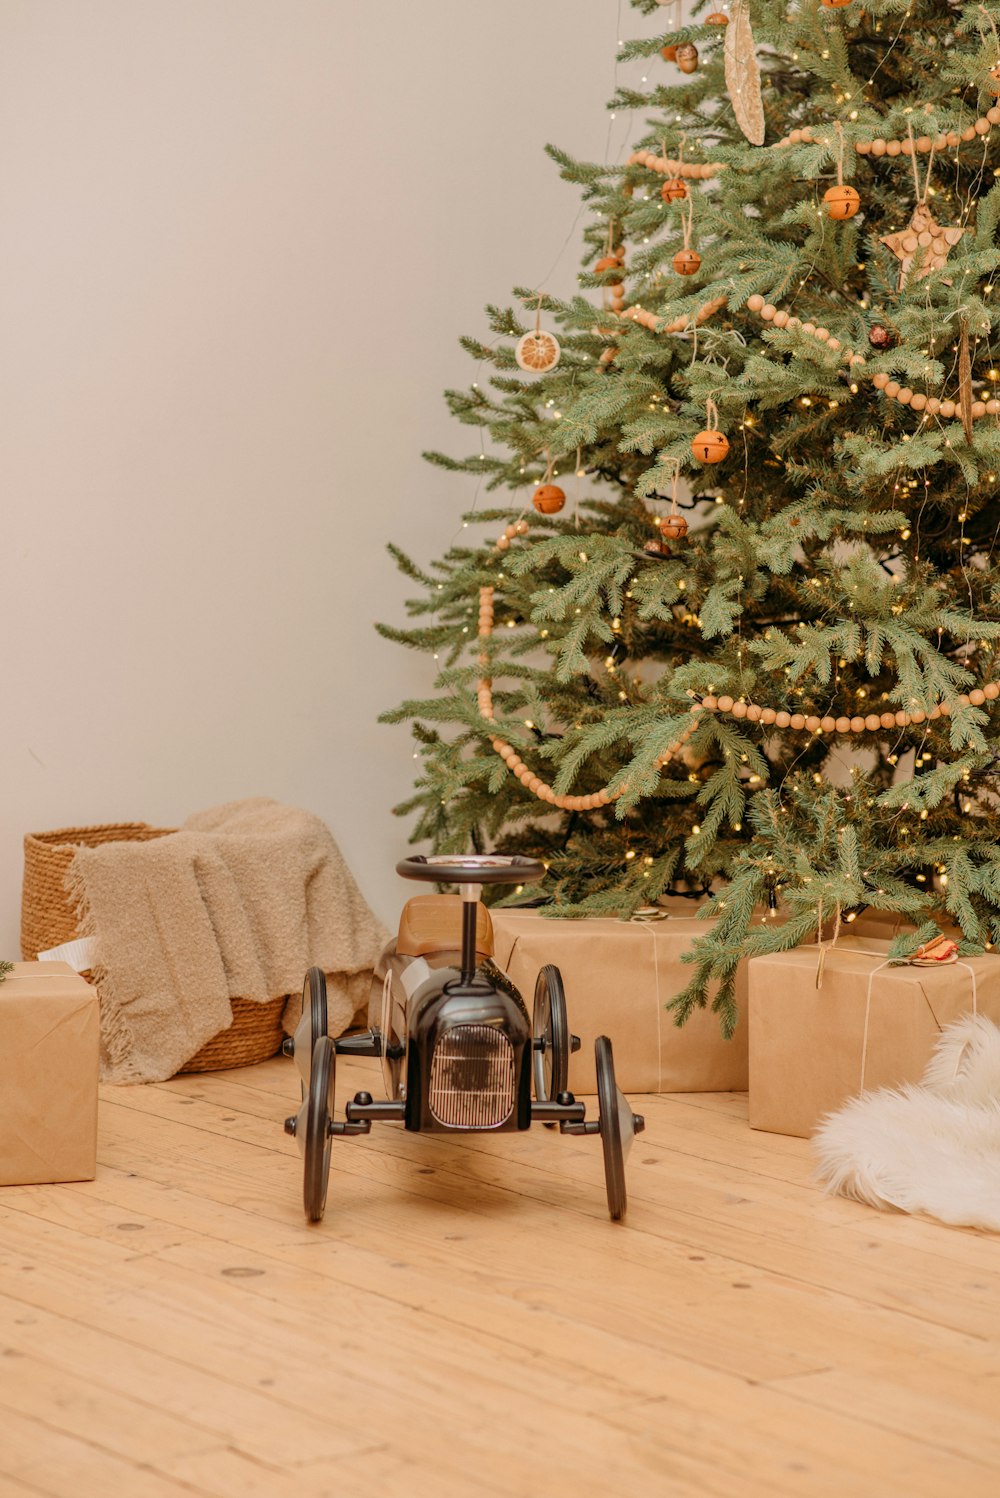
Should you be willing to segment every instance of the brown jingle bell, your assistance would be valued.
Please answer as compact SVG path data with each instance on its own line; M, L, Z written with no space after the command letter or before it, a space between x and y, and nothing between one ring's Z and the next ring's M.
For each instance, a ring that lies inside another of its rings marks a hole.
M661 197L666 203L686 198L688 194L686 183L680 178L669 178L661 185Z
M708 464L713 464L723 461L728 455L730 448L729 442L725 434L715 429L705 429L697 434L691 444L692 452L698 461Z
M687 535L689 527L687 519L679 513L671 513L660 518L658 524L661 534L665 540L683 540Z
M705 17L705 24L711 25L724 26L729 25L729 18L725 13L719 12L714 12Z
M604 273L609 271L621 269L621 264L617 256L613 255L606 255L595 264L595 273Z
M687 276L696 274L701 265L701 257L697 252L689 248L680 249L673 257L672 264L676 273Z
M666 45L661 50L661 56L665 61L672 62L676 61L677 45Z
M532 503L538 513L548 515L558 513L564 507L566 498L564 491L558 486L551 484L544 484L537 487L533 495Z
M662 556L664 557L669 556L669 548L663 540L657 537L653 537L646 541L643 546L643 551L649 555Z
M849 4L852 0L822 0L822 4L828 8L840 8Z
M838 184L827 189L823 199L827 215L835 220L845 220L854 216L860 207L860 196L856 189L847 184Z
M675 59L676 63L680 70L686 74L693 74L697 69L699 57L696 45L689 43L677 45Z

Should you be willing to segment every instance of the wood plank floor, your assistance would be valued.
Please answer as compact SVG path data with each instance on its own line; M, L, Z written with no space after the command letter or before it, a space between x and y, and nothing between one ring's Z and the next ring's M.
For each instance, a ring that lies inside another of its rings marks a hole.
M810 1183L806 1143L749 1131L742 1095L642 1098L647 1125L629 1160L630 1217L623 1227L606 1219L599 1141L535 1129L525 1136L432 1138L378 1125L368 1139L335 1141L327 1220L312 1229L302 1220L298 1150L279 1130L298 1093L292 1064L279 1060L254 1068L102 1093L100 1167L95 1183L0 1190L0 1494L80 1498L314 1498L364 1492L395 1498L463 1498L561 1493L620 1498L820 1498L993 1498L1000 1485L1000 1241L823 1197ZM378 1085L372 1062L340 1063L337 1096Z

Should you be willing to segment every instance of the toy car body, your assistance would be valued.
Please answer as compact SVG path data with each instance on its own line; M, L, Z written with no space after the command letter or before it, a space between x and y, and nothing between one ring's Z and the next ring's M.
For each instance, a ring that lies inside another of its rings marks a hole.
M523 1131L536 1121L558 1126L564 1134L601 1134L609 1211L615 1221L624 1217L627 1203L623 1160L633 1136L644 1126L615 1085L612 1043L604 1035L596 1040L599 1118L592 1121L567 1088L569 1053L580 1044L569 1032L562 980L554 965L543 968L537 981L532 1019L519 992L492 959L492 925L479 897L483 883L525 883L542 877L543 867L531 858L484 856L404 859L396 868L404 877L461 885L461 897L436 894L414 898L404 908L397 938L384 950L374 974L368 1031L334 1040L328 1037L325 978L318 967L306 974L301 1021L284 1048L296 1061L302 1080L302 1106L284 1125L298 1140L304 1161L304 1205L309 1221L320 1221L325 1210L332 1138L369 1132L374 1120L394 1121L415 1132ZM346 1106L343 1122L333 1119L336 1054L378 1056L381 1060L387 1098L378 1101L361 1091Z

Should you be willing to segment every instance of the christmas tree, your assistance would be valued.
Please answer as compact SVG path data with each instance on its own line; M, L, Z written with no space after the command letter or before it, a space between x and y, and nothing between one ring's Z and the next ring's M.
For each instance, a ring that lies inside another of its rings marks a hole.
M731 982L740 957L796 945L829 918L849 920L866 907L905 914L919 932L896 943L900 952L928 937L942 916L960 927L968 951L1000 942L1000 810L995 792L1000 716L1000 575L992 554L1000 516L1000 351L996 347L1000 148L1000 6L929 1L738 0L729 13L624 47L622 56L649 56L649 90L622 90L610 105L647 121L626 162L609 168L548 150L588 207L579 295L561 301L532 286L516 289L516 308L490 307L491 337L463 341L488 374L446 399L458 420L490 435L467 460L428 453L443 469L468 473L503 502L465 517L496 524L491 538L456 546L426 569L394 553L420 593L410 604L412 628L382 632L436 657L435 694L385 715L412 721L420 759L413 834L443 851L495 848L539 855L549 867L543 893L558 914L629 914L669 893L712 893L713 920L693 952L692 982L674 1004L680 1019L711 990L724 1027L734 1023Z

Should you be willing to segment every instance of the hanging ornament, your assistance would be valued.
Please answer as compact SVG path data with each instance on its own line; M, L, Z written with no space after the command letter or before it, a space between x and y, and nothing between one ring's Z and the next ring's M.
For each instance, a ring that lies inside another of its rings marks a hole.
M882 324L876 323L869 329L868 338L870 345L873 349L881 351L891 349L897 345L898 337L894 331Z
M990 69L984 82L986 87L989 92L996 96L1000 96L1000 61Z
M680 465L679 461L675 464L672 482L671 495L671 506L668 514L659 518L657 525L664 540L682 541L686 538L689 528L687 519L680 513L678 503L678 487L680 471Z
M671 202L688 197L688 190L685 181L679 177L667 179L661 186L661 196L664 201Z
M860 196L856 189L847 184L839 184L826 190L823 199L828 216L835 220L845 220L854 216L860 208Z
M822 0L822 4L828 8L841 8L852 2L851 0Z
M724 12L714 12L705 17L705 24L720 26L727 26L729 23L729 18Z
M693 199L689 196L687 200L687 214L681 209L683 228L683 248L673 255L672 264L676 274L687 276L696 274L701 267L701 257L691 246L694 206Z
M661 55L664 60L670 62L676 62L677 52L677 45L666 45L661 50Z
M718 411L714 400L709 398L706 403L706 411L707 419L706 428L697 434L691 444L692 453L698 461L707 464L713 464L723 461L728 455L731 446L726 436L718 430Z
M546 373L555 368L559 361L561 349L557 339L552 333L541 329L540 318L542 295L538 297L535 329L521 337L515 348L515 361L521 369L530 373Z
M595 264L595 273L601 274L610 271L620 269L620 262L617 256L609 254L603 257Z
M881 237L881 241L900 259L899 289L903 288L915 260L921 261L913 277L916 281L943 268L951 249L959 243L966 231L959 227L943 227L937 224L927 204L934 154L933 148L929 156L925 180L922 189L916 156L912 155L912 165L917 201L910 223L905 230ZM908 133L911 144L913 140L912 126L908 126Z
M756 47L750 23L748 0L735 0L731 23L726 30L724 48L726 83L736 120L746 138L754 145L762 145L766 136L761 91L760 73L756 55Z
M690 43L683 43L676 46L675 60L678 67L684 74L692 74L697 70L699 58L697 47Z
M917 204L907 229L880 238L900 261L899 289L903 287L916 258L920 255L920 265L914 273L914 279L918 280L944 267L950 250L960 242L965 231L959 227L943 227L938 225L925 201Z
M658 537L653 537L646 541L643 546L643 552L651 557L669 557L669 548L663 540Z
M559 513L564 507L566 498L564 490L556 485L547 483L537 487L533 495L532 503L538 513L549 515Z
M837 184L826 190L823 199L826 211L829 217L835 220L845 220L854 216L860 207L861 200L856 188L843 183L844 136L842 126L838 120L836 127L838 140L837 151Z

